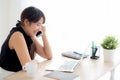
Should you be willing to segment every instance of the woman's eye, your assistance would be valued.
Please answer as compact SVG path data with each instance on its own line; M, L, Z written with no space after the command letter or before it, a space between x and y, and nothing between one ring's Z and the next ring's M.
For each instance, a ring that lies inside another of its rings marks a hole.
M37 24L37 26L40 26L40 24Z
M38 25L37 23L37 26L41 26L43 25L39 23Z

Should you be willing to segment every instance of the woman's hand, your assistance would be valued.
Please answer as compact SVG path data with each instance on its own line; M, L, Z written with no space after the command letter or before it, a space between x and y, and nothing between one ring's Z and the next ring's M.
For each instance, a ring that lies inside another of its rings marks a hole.
M44 35L46 31L46 27L44 26L42 26L41 25L40 30L42 33Z

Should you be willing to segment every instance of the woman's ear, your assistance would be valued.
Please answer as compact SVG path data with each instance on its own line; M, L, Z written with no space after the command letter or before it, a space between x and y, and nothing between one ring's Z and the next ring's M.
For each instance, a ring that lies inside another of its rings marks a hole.
M24 25L27 26L29 26L30 25L30 21L29 23L28 19L25 19L24 21Z

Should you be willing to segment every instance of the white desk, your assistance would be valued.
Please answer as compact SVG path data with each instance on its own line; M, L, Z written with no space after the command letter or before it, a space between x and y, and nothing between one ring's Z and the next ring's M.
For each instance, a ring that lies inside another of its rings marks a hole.
M117 53L116 56L116 58L114 62L103 62L105 61L101 58L97 60L93 60L88 57L88 58L81 60L81 61L77 67L76 68L73 74L77 74L80 75L80 80L97 80L105 74L110 71L111 71L111 74L113 75L114 71L114 70L116 67L116 66L120 64L120 59L119 57L120 53ZM23 71L18 72L12 75L5 78L5 80L54 80L43 76L43 75L48 73L51 71L45 71L45 67L49 64L51 64L49 63L55 60L47 60L49 61L44 61L40 63L39 64L39 71L37 72L40 72L36 74L40 76L37 76L37 79L29 79L31 78L27 77L27 73ZM112 76L112 77L111 80L113 80L112 78L114 77ZM60 60L63 60L61 59L57 58Z

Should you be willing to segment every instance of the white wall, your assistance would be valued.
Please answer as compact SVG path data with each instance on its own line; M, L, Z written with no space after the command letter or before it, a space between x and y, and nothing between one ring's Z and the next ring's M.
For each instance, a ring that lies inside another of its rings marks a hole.
M8 4L9 2L8 7L8 13L10 13L6 15L8 15L8 26L10 30L12 26L13 28L16 24L18 19L19 20L20 19L21 7L21 0L7 0Z
M7 25L8 23L7 16L8 18L7 11L7 7L6 0L0 0L0 47L2 45L2 41L3 42L8 31L8 30L7 26L9 25Z
M0 48L3 42L6 38L10 30L13 26L15 26L16 23L19 18L20 11L20 7L21 3L20 5L20 0L0 0Z

